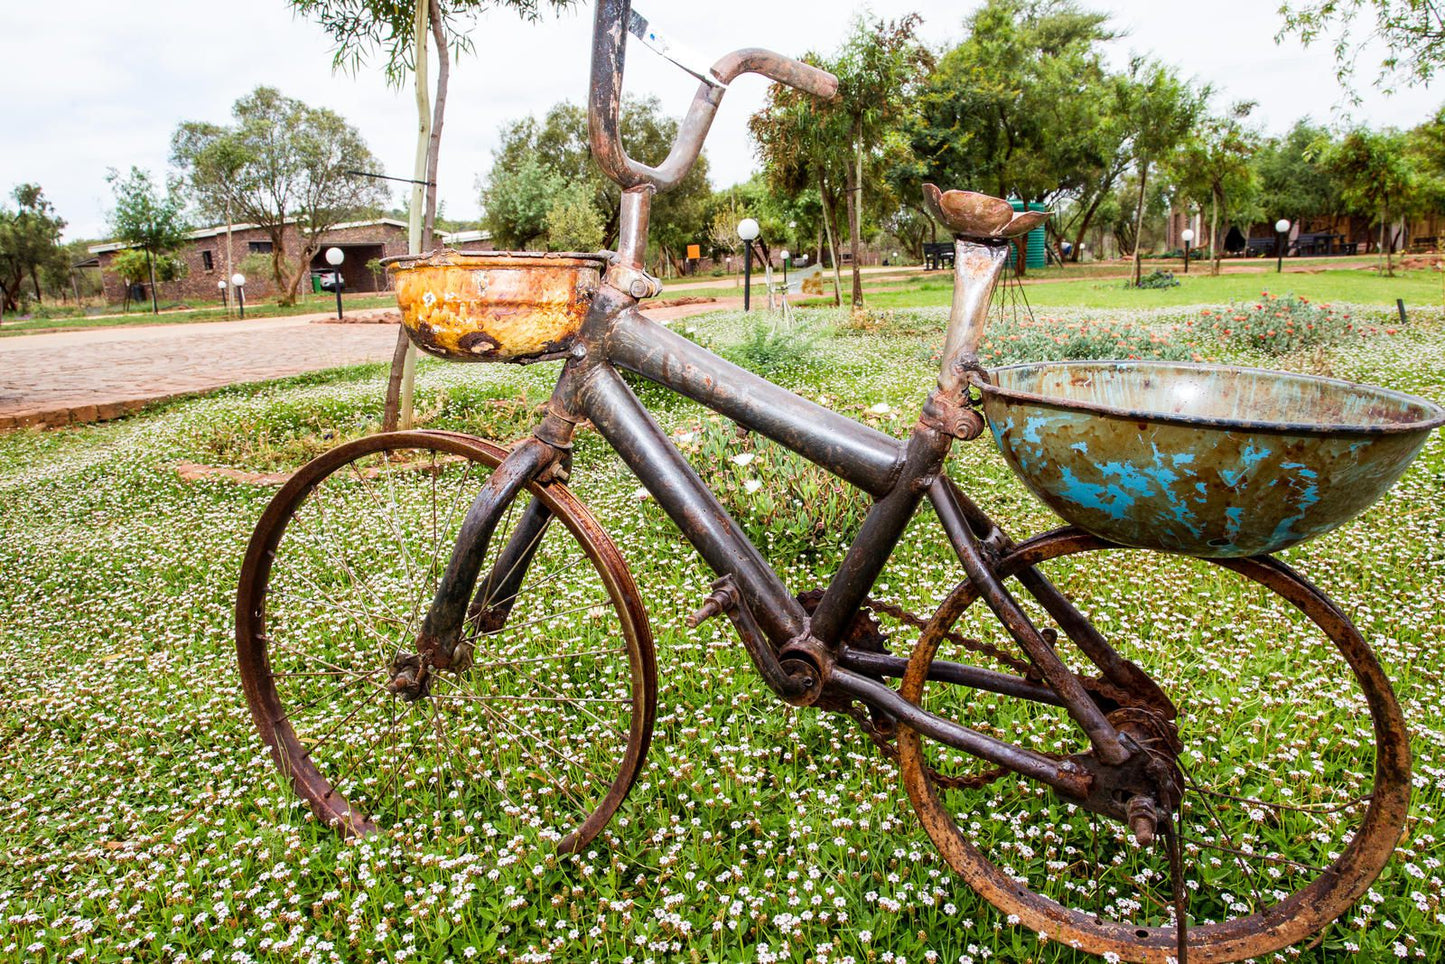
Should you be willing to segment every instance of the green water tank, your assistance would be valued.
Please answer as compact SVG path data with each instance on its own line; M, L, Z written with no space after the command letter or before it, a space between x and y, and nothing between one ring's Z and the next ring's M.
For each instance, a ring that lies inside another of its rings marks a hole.
M1027 233L1027 246L1026 267L1030 269L1036 268L1041 269L1047 265L1045 248L1047 241L1045 227L1041 225ZM1024 211L1024 205L1022 201L1010 199L1010 203L1015 211ZM1011 249L1007 262L1008 267L1014 267L1017 249ZM1030 211L1040 211L1047 210L1042 204L1032 203L1027 206Z

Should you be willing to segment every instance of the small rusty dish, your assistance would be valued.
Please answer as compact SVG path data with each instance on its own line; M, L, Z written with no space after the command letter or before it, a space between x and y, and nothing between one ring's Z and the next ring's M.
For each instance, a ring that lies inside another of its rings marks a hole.
M527 362L562 356L571 348L607 264L606 254L534 252L462 252L446 249L428 254L394 257L382 262L392 276L404 323L413 342L424 352L450 360Z
M1389 390L1337 380L1255 369L1177 363L1088 361L1017 365L989 371L989 384L980 384L985 413L1002 453L1029 488L1068 522L1113 542L1204 557L1240 557L1280 551L1336 528L1375 502L1399 478L1435 428L1445 422L1445 409L1426 400Z

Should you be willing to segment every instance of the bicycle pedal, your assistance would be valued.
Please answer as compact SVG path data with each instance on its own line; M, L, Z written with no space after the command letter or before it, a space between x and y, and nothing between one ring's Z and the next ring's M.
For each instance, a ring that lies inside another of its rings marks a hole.
M687 617L685 621L688 628L696 628L704 622L721 614L732 604L732 595L724 589L719 589L711 594L699 609Z

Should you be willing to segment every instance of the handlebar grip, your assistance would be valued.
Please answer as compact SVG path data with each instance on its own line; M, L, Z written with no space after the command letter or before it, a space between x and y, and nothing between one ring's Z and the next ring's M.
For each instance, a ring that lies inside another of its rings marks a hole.
M805 63L762 48L747 48L728 54L714 68L714 72L725 83L729 83L739 75L748 72L757 73L825 100L833 100L837 95L838 79L829 72Z

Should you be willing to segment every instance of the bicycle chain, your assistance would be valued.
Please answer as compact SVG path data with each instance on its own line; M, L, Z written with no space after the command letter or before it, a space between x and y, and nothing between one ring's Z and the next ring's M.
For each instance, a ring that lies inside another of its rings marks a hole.
M942 635L944 639L969 651L988 658L1026 678L1037 682L1042 678L1031 662L1008 653L994 645L950 631ZM1012 772L1006 767L995 767L960 776L949 776L925 765L926 776L936 785L945 789L980 789ZM845 711L860 727L885 757L898 762L897 745L890 735L882 732L874 725L869 711L850 702ZM867 596L859 609L865 613L881 613L915 629L925 630L930 622L897 605ZM1087 691L1126 707L1138 705L1138 698L1125 689L1117 686L1100 677L1083 677L1078 678ZM1060 759L1064 757L1053 754L1045 754Z

